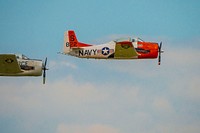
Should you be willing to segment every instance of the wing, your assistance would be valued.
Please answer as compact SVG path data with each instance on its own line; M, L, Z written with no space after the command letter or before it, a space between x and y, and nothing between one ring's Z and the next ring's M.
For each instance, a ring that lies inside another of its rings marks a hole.
M114 58L119 58L124 59L135 58L139 55L138 54L132 44L132 42L118 42L117 44L116 42L115 53Z
M19 65L15 55L13 54L0 54L0 73L9 73L7 74L12 73L17 73L21 72L21 69Z

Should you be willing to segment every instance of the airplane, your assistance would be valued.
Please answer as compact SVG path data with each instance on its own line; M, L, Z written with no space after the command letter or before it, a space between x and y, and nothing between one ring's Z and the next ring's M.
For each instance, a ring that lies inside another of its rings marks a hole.
M76 36L75 31L71 30L69 30L64 33L64 45L62 54L74 56L81 58L105 59L153 59L158 58L158 65L162 64L161 63L161 55L164 51L161 50L162 45L162 41L160 44L153 42L146 42L139 38L130 38L130 37L118 39L107 43L96 45L88 44L80 42L78 40Z
M43 84L45 84L46 76L46 70L49 70L46 68L47 62L47 58L46 58L44 63L43 64L42 60L36 59L30 59L26 56L22 54L0 54L0 76L41 76L43 70Z

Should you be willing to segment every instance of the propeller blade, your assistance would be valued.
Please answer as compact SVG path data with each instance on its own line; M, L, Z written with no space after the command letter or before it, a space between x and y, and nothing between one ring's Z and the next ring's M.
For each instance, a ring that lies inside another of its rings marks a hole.
M162 46L162 42L160 42L159 50L161 51Z
M159 54L158 57L158 65L162 64L161 63L161 57L162 49L161 51L162 46L162 42L160 42L158 54Z
M158 61L158 65L162 64L161 63L161 54L159 53Z
M47 58L46 56L45 63L45 67L46 69L47 62Z
M46 77L44 75L43 77L43 83L44 85L46 81Z
M47 62L47 58L46 56L45 63L43 65L43 84L45 84L46 80L46 70L49 70L46 68Z

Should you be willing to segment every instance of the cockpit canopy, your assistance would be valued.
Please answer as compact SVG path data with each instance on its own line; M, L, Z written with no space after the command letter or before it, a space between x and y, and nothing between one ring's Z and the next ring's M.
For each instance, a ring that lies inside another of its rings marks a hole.
M27 60L30 59L26 56L22 54L15 54L17 59L23 59Z
M115 43L120 42L144 42L142 39L138 38L132 38L128 37L126 38L122 38L114 40L114 42L117 42Z
M138 38L134 38L133 37L132 42L144 42L142 39Z
M127 38L121 38L114 40L116 43L119 42L131 42L131 38L129 37Z

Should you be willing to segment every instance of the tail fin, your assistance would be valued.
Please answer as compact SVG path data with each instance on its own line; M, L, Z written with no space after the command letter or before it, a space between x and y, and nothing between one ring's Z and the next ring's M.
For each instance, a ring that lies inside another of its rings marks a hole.
M68 54L71 50L73 48L77 48L84 47L93 46L91 44L87 44L80 42L78 42L75 32L72 30L68 30L70 31L66 31L64 34L64 45L63 52L64 54Z
M64 34L64 38L63 51L64 54L68 54L70 51L70 45L68 36L68 32L65 32Z
M76 37L75 32L72 30L68 30L70 31L66 31L64 34L64 43L63 52L64 54L68 54L69 53L71 48L76 47L78 47L78 41Z
M73 30L69 30L68 33L69 40L70 48L73 47L78 47L78 41L76 37L75 32Z

